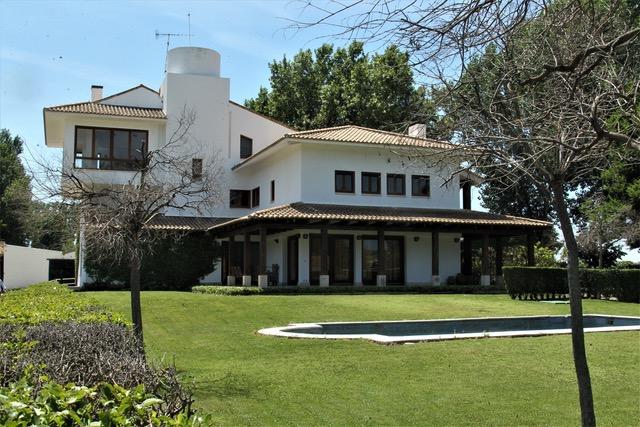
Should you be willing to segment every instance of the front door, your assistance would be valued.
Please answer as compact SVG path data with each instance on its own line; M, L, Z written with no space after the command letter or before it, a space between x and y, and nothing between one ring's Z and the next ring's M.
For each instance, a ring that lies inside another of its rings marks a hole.
M403 285L405 280L404 263L404 238L401 236L386 236L384 244L385 254L385 267L386 281L388 285ZM378 268L377 260L378 256L378 242L377 237L369 236L362 237L362 263L363 285L375 285Z
M287 241L287 281L289 285L297 285L299 281L298 274L298 249L299 241L298 234L294 236L290 236Z

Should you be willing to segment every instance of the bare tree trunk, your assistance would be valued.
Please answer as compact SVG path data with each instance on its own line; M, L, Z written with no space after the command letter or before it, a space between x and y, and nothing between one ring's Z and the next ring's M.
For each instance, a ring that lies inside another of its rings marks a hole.
M555 181L551 184L553 193L554 204L556 209L568 254L567 275L570 299L572 342L574 362L577 378L581 411L582 426L587 427L595 426L596 422L590 376L585 348L583 322L582 295L579 282L578 259L578 248L566 204L563 183L559 181Z
M140 282L141 270L141 266L139 256L133 255L130 260L130 282L131 304L132 321L134 325L134 331L139 349L143 352L144 350L143 331L140 296L141 286Z
M603 245L603 240L599 232L597 244L598 246L598 268L603 268L603 254L604 250Z

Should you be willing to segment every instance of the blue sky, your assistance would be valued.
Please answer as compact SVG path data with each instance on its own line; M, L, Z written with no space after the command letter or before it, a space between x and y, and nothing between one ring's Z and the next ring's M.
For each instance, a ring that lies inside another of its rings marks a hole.
M304 2L284 0L184 1L24 1L0 0L0 128L6 128L25 139L29 151L43 153L54 151L44 147L42 107L89 100L91 84L103 85L106 96L142 83L156 90L162 81L166 48L166 38L155 39L155 31L166 33L188 33L187 13L191 13L191 45L213 48L221 53L222 75L231 78L231 98L239 103L256 95L260 86L268 85L268 62L286 55L290 57L302 48L314 48L326 41L341 45L347 42L325 37L329 30L323 27L299 32L289 29L290 21L310 17L313 11L302 9ZM171 39L171 47L189 45L186 36ZM640 254L636 251L624 258L640 260ZM478 200L474 200L474 209L480 208Z

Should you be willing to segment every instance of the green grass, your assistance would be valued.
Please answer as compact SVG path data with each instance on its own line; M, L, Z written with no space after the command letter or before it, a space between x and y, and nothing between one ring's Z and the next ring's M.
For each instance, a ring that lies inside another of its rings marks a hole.
M145 292L142 296L146 342L151 356L173 358L180 369L191 375L196 387L197 406L213 414L216 425L235 425L579 425L579 409L569 336L465 340L386 346L364 341L289 339L256 335L257 329L294 322L413 319L509 315L566 314L569 306L511 300L505 295L329 295L232 297L166 292ZM586 341L599 424L617 426L638 425L640 418L640 333L636 332L588 333ZM640 305L588 300L584 302L585 313L607 313L640 316ZM103 292L91 294L112 308L127 313L129 309L127 292Z

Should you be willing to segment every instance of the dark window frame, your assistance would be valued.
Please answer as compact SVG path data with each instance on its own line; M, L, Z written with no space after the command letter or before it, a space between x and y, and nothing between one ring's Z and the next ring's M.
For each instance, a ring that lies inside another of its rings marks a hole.
M353 194L355 193L355 171L338 170L334 170L334 188L336 193ZM344 177L349 176L351 179L351 188L350 190L342 188L338 186L338 175L346 176Z
M132 151L132 133L136 132L145 134L143 152L141 156L144 159L148 151L149 135L149 131L143 129L121 128L116 128L93 126L84 126L76 125L74 129L74 168L79 169L112 170L135 171L139 168L140 159L134 159ZM109 157L96 157L95 154L91 157L78 156L78 129L91 130L91 152L96 153L96 130L100 130L109 131ZM114 158L114 133L119 132L128 132L128 154L127 158ZM99 167L98 165L103 162L109 165L127 163L131 165L125 168ZM96 167L82 166L76 166L78 161L95 161Z
M381 194L381 173L377 172L361 172L361 194ZM369 178L377 179L377 191L372 191L369 189L370 183ZM365 184L366 181L366 186Z
M412 196L419 197L430 197L430 176L424 175L412 175L411 178L411 186ZM421 192L417 192L415 186L415 181L418 180L422 180L425 179L427 184L427 189L426 194Z
M251 191L249 190L229 189L229 208L250 208L251 202ZM240 204L234 205L234 201L239 197L240 199ZM234 192L237 195L234 198ZM246 203L245 199L246 197Z
M273 202L275 201L275 196L276 198L275 192L276 188L275 187L275 180L271 180L270 187L270 201Z
M387 180L387 195L398 195L405 196L406 194L406 175L404 174L389 174L389 172L386 176ZM402 185L402 189L401 192L398 192L390 191L390 179L399 179L397 178L401 178Z
M385 243L388 241L396 241L401 243L399 245L401 262L400 264L402 269L400 281L393 281L386 283L393 286L398 285L405 285L406 283L407 270L406 247L406 241L405 236L389 235L384 236ZM373 235L363 235L361 238L361 269L363 285L375 285L375 280L367 281L364 280L365 264L364 249L365 241L373 241L377 243L378 236Z
M356 265L355 258L355 236L351 234L327 234L328 246L328 272L330 279L330 284L342 285L354 283ZM349 260L350 268L348 280L335 281L335 262L331 263L335 258L335 247L333 243L338 239L344 239L349 241L350 249L349 254ZM313 249L318 240L321 240L321 234L315 233L309 235L308 255L309 265L309 283L313 286L318 286L320 281L312 277L312 265ZM312 244L312 239L315 242Z
M252 208L256 207L260 205L260 188L259 186L251 190L251 206Z
M241 159L245 159L251 157L253 154L253 139L244 135L240 135L240 157ZM244 143L247 143L248 142L249 146L248 155L245 148L243 151Z

